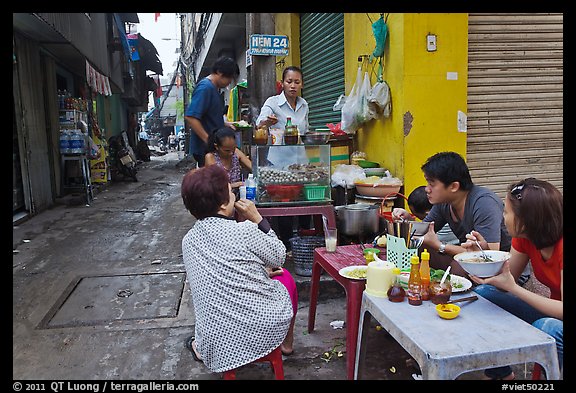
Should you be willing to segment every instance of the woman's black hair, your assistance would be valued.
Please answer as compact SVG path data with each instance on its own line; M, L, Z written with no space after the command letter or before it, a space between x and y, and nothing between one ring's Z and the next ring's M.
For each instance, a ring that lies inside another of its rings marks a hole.
M563 195L556 187L549 182L533 178L528 178L512 184L508 187L507 198L514 215L514 222L516 235L520 234L528 238L535 246L539 250L556 244L563 236Z
M235 132L232 128L224 126L211 134L208 140L207 148L207 152L214 153L216 150L216 146L221 146L223 139L228 138L235 139Z
M287 73L291 71L300 73L300 74L303 80L303 73L301 69L299 67L295 66L289 66L284 69L282 76L282 80L283 82L285 78Z
M426 178L440 181L446 186L447 186L454 182L459 182L461 190L469 190L474 186L470 175L468 166L462 156L455 152L440 152L428 158L421 168Z

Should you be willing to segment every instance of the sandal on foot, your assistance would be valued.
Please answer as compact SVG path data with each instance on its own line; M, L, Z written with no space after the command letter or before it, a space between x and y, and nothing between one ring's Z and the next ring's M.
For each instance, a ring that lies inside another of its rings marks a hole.
M193 346L193 342L195 341L195 337L193 336L192 336L188 338L185 343L186 348L191 352L195 361L197 361L201 362L202 360L197 354Z

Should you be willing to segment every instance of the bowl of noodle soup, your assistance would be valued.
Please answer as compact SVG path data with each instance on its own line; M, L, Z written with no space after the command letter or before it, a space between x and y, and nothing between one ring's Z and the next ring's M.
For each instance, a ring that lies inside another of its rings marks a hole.
M488 258L483 258L483 252L481 251L465 252L457 254L453 257L468 274L483 278L490 277L496 275L500 272L505 261L510 258L510 253L505 251L493 250L485 250L484 252Z

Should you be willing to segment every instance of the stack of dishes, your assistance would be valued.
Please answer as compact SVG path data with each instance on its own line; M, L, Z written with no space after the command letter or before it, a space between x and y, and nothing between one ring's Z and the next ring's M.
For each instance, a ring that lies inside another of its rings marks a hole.
M381 177L385 176L386 168L363 168L363 170L367 177L368 176L377 176Z

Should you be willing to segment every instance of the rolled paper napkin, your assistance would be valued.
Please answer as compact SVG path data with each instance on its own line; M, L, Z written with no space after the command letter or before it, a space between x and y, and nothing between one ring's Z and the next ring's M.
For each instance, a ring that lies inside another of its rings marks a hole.
M381 297L387 297L388 289L394 284L395 278L393 270L395 266L392 262L384 261L376 257L376 260L368 264L366 283L366 287L365 291L372 296Z

